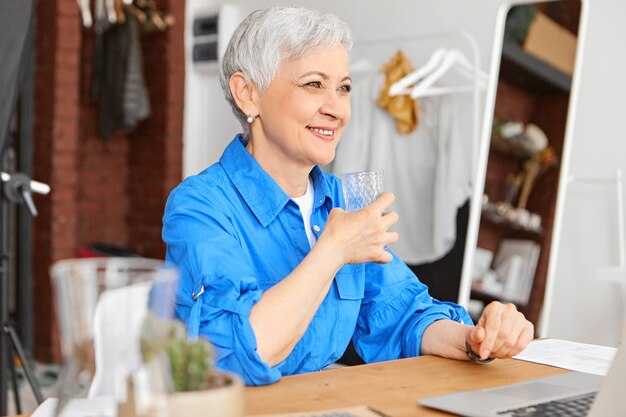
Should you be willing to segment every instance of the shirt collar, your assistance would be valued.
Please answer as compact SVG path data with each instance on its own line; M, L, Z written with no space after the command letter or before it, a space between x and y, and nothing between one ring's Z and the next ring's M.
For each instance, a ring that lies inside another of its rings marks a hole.
M245 148L246 141L241 135L237 135L226 148L220 159L220 163L235 187L261 224L265 227L272 222L288 202L290 198L278 185L272 177L265 171ZM324 174L319 166L315 166L311 172L311 177L315 188L313 208L317 209L324 203L327 198L332 200L330 189Z
M313 205L314 209L318 209L326 201L330 201L330 207L334 206L332 202L332 195L327 177L318 165L315 165L310 174L313 181L314 189L314 203Z

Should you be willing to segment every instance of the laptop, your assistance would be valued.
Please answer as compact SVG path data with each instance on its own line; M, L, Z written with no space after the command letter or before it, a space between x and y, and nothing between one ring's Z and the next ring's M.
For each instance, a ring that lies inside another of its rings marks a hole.
M579 372L573 372L552 376L533 379L519 383L485 389L474 390L420 399L419 403L424 406L467 417L482 417L493 416L500 417L543 416L626 417L626 404L623 399L626 394L626 342L622 342L611 365L606 377Z

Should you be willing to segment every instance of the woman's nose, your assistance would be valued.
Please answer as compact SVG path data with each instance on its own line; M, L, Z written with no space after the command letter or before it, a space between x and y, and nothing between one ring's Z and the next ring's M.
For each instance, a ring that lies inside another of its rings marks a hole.
M341 96L333 91L325 96L325 100L322 105L320 109L321 113L329 116L335 119L342 119L349 113L350 105L349 98L346 96Z

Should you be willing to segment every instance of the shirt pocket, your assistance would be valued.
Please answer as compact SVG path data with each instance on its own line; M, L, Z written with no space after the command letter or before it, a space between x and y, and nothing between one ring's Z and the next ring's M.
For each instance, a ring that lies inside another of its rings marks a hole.
M346 264L336 273L335 280L337 287L338 295L340 300L360 300L364 298L365 278L364 280L365 268L363 264Z
M336 332L337 352L341 355L347 346L355 330L358 317L361 306L361 302L364 297L365 281L365 269L363 264L348 264L341 268L335 276L335 281L338 299L337 306Z

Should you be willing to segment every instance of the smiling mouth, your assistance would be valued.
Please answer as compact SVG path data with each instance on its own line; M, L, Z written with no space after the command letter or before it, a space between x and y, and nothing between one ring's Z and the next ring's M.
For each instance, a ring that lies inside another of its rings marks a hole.
M332 137L334 132L334 130L329 130L318 128L310 127L306 127L310 130L324 136Z

